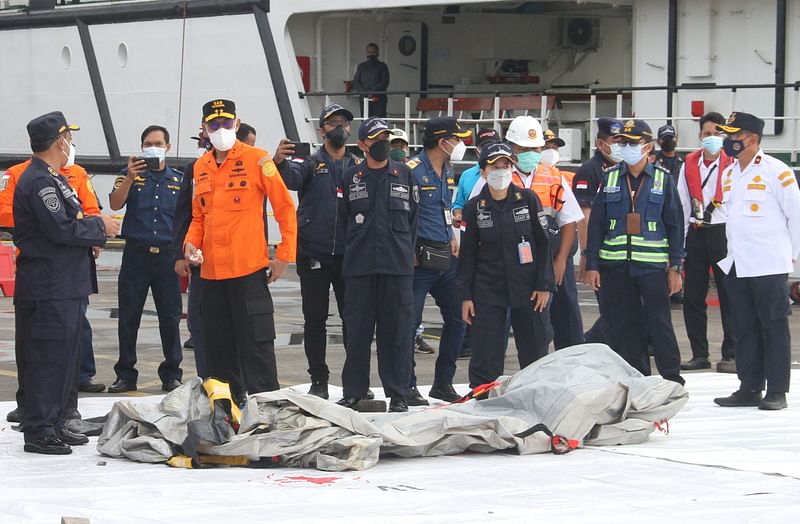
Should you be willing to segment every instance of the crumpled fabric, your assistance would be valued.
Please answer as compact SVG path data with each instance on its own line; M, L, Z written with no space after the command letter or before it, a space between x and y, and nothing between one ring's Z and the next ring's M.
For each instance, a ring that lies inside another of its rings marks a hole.
M362 470L375 466L383 454L404 457L451 455L466 451L484 453L500 451L522 454L552 452L552 439L546 430L528 431L540 424L554 435L589 445L613 445L643 442L655 429L655 424L672 418L689 399L682 385L656 377L644 377L603 344L586 344L563 349L538 360L514 375L500 378L501 385L490 392L488 399L401 413L359 413L311 395L285 390L250 395L244 408L238 433L232 433L229 428L213 428L214 424L226 423L214 415L199 379L192 379L166 396L160 404L143 404L131 399L115 403L98 443L99 453L144 462L164 462L180 452L189 432L188 427L208 427L208 439L193 442L199 454L247 457L255 464L270 458L274 464L331 471Z

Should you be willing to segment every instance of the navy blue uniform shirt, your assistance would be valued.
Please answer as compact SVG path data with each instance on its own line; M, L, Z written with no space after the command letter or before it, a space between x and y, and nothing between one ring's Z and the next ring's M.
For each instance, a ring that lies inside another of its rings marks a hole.
M91 246L103 246L106 242L105 228L101 218L93 216L84 217L79 199L64 177L40 159L34 157L30 165L20 177L14 193L13 209L15 224L14 241L20 252L17 263L15 300L42 300L83 298L92 293L91 270Z
M599 150L595 150L594 156L582 164L574 176L572 188L573 192L581 207L591 207L598 192L604 181L604 176L605 170L615 164L604 157Z
M343 197L346 244L343 265L344 277L366 276L380 274L410 276L414 274L414 248L416 239L419 192L413 175L407 166L390 160L386 167L374 170L367 167L365 162L351 168L344 173L341 188Z
M320 147L313 157L306 159L301 162L285 160L277 167L288 189L297 191L299 203L297 209L298 241L298 254L303 254L321 261L330 262L334 256L341 256L344 252L344 233L342 195L338 190L342 180L342 174L352 166L359 163L359 159L351 154L347 154L340 160L333 160L324 147Z
M161 171L145 171L135 178L130 188L126 202L126 212L122 227L121 237L134 242L151 246L166 246L171 244L173 240L173 228L176 206L183 176L180 171L168 167ZM115 184L115 190L127 172L126 167Z
M453 179L453 175L447 163L445 163L441 178L437 175L425 150L419 156L411 160L407 164L414 174L420 193L418 225L417 235L420 239L438 242L449 242L452 237L451 225L445 221L445 210L451 210L452 195L447 182Z

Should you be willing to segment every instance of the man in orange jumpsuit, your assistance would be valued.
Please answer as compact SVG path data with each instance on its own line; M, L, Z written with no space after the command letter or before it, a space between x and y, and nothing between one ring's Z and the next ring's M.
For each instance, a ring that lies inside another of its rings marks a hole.
M246 145L235 138L239 123L233 101L217 99L203 105L203 126L214 148L196 160L194 168L194 192L192 204L192 221L184 241L184 254L191 264L201 264L203 326L209 375L229 383L234 397L240 402L249 394L279 389L274 351L275 336L272 300L267 285L281 277L290 262L295 261L297 226L294 203L271 157L265 150ZM265 197L269 200L280 228L281 242L277 247L275 259L270 262L264 232L263 210Z
M86 315L87 302L83 307L83 313L79 378L77 387L80 391L98 393L105 389L105 385L92 383L92 379L96 372L92 343L92 331ZM60 173L67 179L69 185L76 193L82 205L82 210L85 215L101 215L101 208L87 172L82 166L74 165L61 167ZM13 204L14 192L20 177L31 163L30 159L21 163L10 166L0 180L0 227L14 229ZM17 408L7 415L8 422L21 422L24 415L24 389L21 371L18 376L18 389L16 394ZM69 407L77 409L77 389L70 397ZM21 370L24 356L15 350L17 369ZM95 259L99 256L100 247L93 247L92 254ZM96 275L92 274L94 292L97 292ZM74 411L69 416L76 415L79 419L79 414ZM95 268L93 262L91 268L94 274ZM15 344L15 348L20 348L20 344Z

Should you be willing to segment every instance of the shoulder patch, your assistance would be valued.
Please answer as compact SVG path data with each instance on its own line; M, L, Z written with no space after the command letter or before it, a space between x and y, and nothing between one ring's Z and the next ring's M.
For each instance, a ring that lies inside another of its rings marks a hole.
M261 165L261 170L262 174L266 177L272 177L278 173L277 168L272 160L268 156L263 158L259 162L260 167Z
M417 157L413 159L409 160L406 164L410 169L413 169L420 165L420 161Z
M10 178L10 175L6 174L0 180L0 191L4 191L5 190L7 185Z

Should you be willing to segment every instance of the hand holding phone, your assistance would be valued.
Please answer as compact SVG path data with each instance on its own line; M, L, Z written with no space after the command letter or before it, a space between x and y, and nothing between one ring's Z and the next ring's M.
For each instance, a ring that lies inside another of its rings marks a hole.
M311 154L311 150L310 143L302 142L290 142L294 148L293 156L300 158L308 158Z
M155 171L159 170L160 164L160 159L156 157L146 157L137 159L138 160L144 161L144 169L150 171Z

